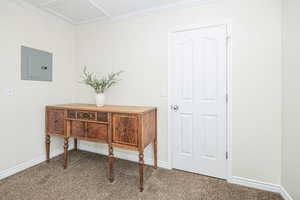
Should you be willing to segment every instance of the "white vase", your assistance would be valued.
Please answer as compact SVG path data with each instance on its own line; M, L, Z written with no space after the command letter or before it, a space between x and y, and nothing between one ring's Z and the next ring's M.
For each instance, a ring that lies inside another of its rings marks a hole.
M96 105L99 107L105 106L104 105L106 97L104 93L98 93L100 94L96 94L95 98L96 102Z

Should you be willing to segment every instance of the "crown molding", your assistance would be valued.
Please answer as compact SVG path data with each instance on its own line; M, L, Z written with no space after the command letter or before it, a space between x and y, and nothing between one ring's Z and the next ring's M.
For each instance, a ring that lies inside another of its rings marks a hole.
M162 6L155 7L141 10L118 16L107 18L106 19L102 18L94 19L82 22L76 23L76 25L83 25L93 23L109 23L111 22L124 20L133 17L140 17L152 14L170 10L181 8L186 8L194 6L205 5L209 5L217 2L224 1L222 0L183 0L183 1Z
M49 8L40 8L47 12L67 22L73 25L76 25L76 22L70 18L64 15L53 10Z
M86 20L85 20L78 22L74 22L73 25L77 25L76 26L88 24L100 22L110 21L112 19L106 16L104 17L99 17Z
M49 5L49 4L57 2L59 0L48 0L48 1L39 5L41 7Z
M102 7L99 3L95 3L94 0L89 0L89 3L97 9L107 17L112 18L111 14L108 14L110 13L106 11L103 7L103 5Z
M76 23L70 19L62 15L60 15L57 13L55 13L49 9L49 10L46 9L42 7L35 5L34 5L23 0L14 0L15 3L19 6L25 9L30 10L40 15L49 17L56 20L60 20L65 23L67 23L71 25L76 25Z
M88 2L106 16L107 17L100 17L87 20L80 21L78 22L73 20L68 17L49 8L44 7L54 2L58 1L60 0L50 0L46 2L39 5L34 5L30 3L23 0L15 0L18 4L23 5L41 13L45 13L49 14L66 22L67 22L72 25L81 25L93 23L108 23L112 22L126 19L132 17L138 17L147 15L160 12L181 8L185 8L193 6L211 4L217 2L224 1L222 0L183 0L180 2L168 4L169 5L160 6L133 12L126 14L118 16L113 16L108 12L100 5L99 4L94 2L94 0L88 0Z

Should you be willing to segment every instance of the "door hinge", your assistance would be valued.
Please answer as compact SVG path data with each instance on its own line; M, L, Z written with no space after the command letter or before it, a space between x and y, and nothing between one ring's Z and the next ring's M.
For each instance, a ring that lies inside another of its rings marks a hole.
M228 160L228 152L226 152L226 160Z

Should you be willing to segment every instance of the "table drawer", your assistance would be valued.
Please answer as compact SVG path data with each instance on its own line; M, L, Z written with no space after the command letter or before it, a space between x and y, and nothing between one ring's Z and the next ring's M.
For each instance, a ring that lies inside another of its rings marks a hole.
M47 132L51 134L57 134L64 135L64 110L58 109L48 109L47 112Z
M68 110L67 113L67 117L72 119L76 119L76 117L77 115L75 110Z
M67 113L67 118L72 119L85 120L99 122L103 122L107 123L108 121L108 113L106 112L100 112L88 111L72 110L68 110Z
M104 142L108 142L108 126L106 124L92 123L87 123L87 138L89 139L96 140Z
M82 111L77 111L77 119L90 120L96 120L96 112Z
M104 122L108 122L108 113L104 112L97 112L97 121Z
M85 122L79 121L73 120L75 121L71 121L71 129L70 127L71 132L71 136L74 137L85 137L86 135L86 131Z

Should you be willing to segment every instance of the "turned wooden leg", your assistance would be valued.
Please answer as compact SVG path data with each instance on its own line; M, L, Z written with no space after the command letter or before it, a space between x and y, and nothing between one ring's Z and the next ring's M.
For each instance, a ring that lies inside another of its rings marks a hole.
M154 168L157 169L157 140L155 139L153 143L153 148L154 162Z
M74 150L77 151L78 151L78 142L77 138L74 138Z
M69 147L68 143L68 139L70 138L64 138L64 168L65 170L68 166L68 145Z
M144 153L145 152L141 151L139 153L139 167L140 183L140 192L144 192L143 191L144 187L143 189L144 172Z
M45 141L46 145L46 160L49 164L50 160L50 135L46 135Z
M109 152L108 161L108 165L109 175L108 173L109 177L109 181L112 182L114 181L113 166L114 162L113 147L111 146L109 146Z

